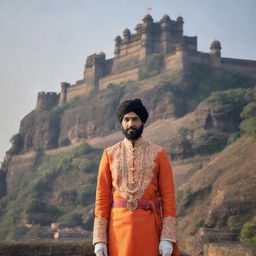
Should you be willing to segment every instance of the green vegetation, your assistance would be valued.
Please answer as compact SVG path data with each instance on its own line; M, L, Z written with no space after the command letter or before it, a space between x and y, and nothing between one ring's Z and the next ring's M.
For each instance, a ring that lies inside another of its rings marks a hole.
M163 61L164 59L162 54L156 54L156 53L147 57L141 64L139 68L138 75L139 80L141 80L149 78L157 75L160 74L163 65Z
M204 142L193 144L191 147L191 151L192 149L193 154L209 154L217 152L222 149L223 149L226 144L224 141L215 141L209 140Z
M236 215L231 215L233 216L229 216L227 220L227 225L230 230L233 231L241 229L241 219L240 217Z
M234 132L236 133L232 133L229 137L227 143L229 145L233 143L240 138L240 132Z
M191 193L187 191L181 190L177 190L176 195L176 202L177 210L179 215L183 215L182 214L183 209L187 208L189 206L191 198Z
M256 139L256 102L251 102L244 107L242 112L241 115L240 115L243 120L240 124L240 129L243 135L244 134L246 136L250 136Z
M76 210L94 203L94 198L96 183L98 159L98 152L90 147L87 143L84 143L73 150L52 155L41 156L37 161L37 166L33 172L27 173L20 178L19 185L12 193L0 199L0 214L4 214L0 221L0 239L15 239L15 237L24 236L24 239L32 236L32 233L39 232L35 229L29 231L23 227L16 230L15 227L19 226L24 219L27 223L31 223L49 226L53 222L60 222L66 219L66 225L68 221L66 215L72 215ZM63 182L66 175L72 177L75 172L77 182L80 182L80 186L76 188L72 188L68 181L66 185ZM58 191L58 195L53 203L45 203L45 198L48 198L53 189ZM58 184L59 179L61 186L53 188L54 184ZM50 234L46 232L43 236L48 237Z
M16 134L10 139L10 141L12 145L10 149L5 153L8 155L16 155L20 153L23 148L24 142L24 140L20 133Z
M256 218L253 219L253 220L244 224L241 231L240 236L240 238L241 242L247 245L256 245Z
M222 91L226 90L239 88L243 89L250 88L255 88L256 84L255 80L237 73L226 72L221 75L217 77L212 75L210 71L210 67L206 65L197 63L192 63L189 68L190 72L190 79L194 85L193 95L189 94L189 97L193 97L194 100L200 101L207 97L211 95L212 92Z
M82 225L82 214L76 213L71 213L73 214L68 214L59 219L59 223L60 223L59 227L62 228L70 228L80 226Z
M89 205L93 203L95 200L96 186L92 185L90 186L89 186L81 191L78 196L78 203L82 206L84 207Z
M199 228L204 226L205 223L203 219L199 219L195 224L195 227Z

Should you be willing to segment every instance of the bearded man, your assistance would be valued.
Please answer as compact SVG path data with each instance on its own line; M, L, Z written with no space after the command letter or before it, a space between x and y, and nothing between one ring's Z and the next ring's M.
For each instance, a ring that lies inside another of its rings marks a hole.
M93 237L94 251L97 256L158 256L159 254L163 256L179 256L178 248L176 244L175 219L176 212L174 187L172 169L165 149L146 140L141 137L143 129L148 117L148 113L140 99L126 100L118 106L116 110L116 114L123 134L125 138L116 144L104 150L99 168L96 195L94 228Z

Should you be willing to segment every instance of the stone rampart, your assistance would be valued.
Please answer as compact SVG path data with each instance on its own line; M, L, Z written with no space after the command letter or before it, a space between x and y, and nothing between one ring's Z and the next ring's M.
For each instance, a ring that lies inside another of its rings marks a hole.
M207 65L210 65L211 61L211 57L209 53L195 52L190 52L189 54L188 52L187 58L188 62L194 62Z
M35 152L30 152L28 153L23 155L13 156L10 162L8 167L8 171L6 177L7 193L11 192L16 186L19 182L21 177L30 172L33 172L34 168L34 165L37 157L37 153Z
M204 247L204 256L255 256L256 254L256 248L244 246L244 245L237 243L214 243L210 244L205 244Z
M72 144L67 146L61 147L54 149L45 150L44 153L46 155L52 155L64 152L68 152L81 145L82 142L75 142L77 143L72 143Z
M39 241L17 242L0 242L0 256L39 256L37 255L46 256L94 256L93 247L90 241L85 241Z
M93 249L94 249L91 241L85 240L71 240L67 241L32 241L20 242L16 241L12 242L0 242L0 256L58 256L95 256ZM180 256L189 256L181 252Z
M249 76L256 79L256 61L251 60L247 60L228 58L222 58L221 61L221 65L223 69L233 72L237 72L247 76Z
M185 64L184 59L184 52L180 51L179 51L174 54L168 55L165 57L164 64L164 69L167 70L184 70L185 66L183 65Z
M74 85L68 88L67 91L67 102L68 102L73 98L77 96L86 95L90 90L90 89L87 85L86 83L81 83L83 84L75 85Z
M110 75L109 75L104 78L100 79L99 84L99 89L103 89L107 88L107 86L111 83L116 83L116 84L130 80L137 80L138 78L138 68L136 68L118 74Z

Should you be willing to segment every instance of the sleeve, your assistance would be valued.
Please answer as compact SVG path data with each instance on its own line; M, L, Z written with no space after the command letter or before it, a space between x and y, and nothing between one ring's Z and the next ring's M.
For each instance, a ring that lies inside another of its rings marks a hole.
M176 242L176 214L175 193L173 177L172 169L167 153L165 149L163 149L160 153L159 158L160 162L159 179L159 190L162 202L162 223L161 240L165 240L173 242Z
M95 209L94 229L93 232L93 244L99 243L100 242L107 243L107 233L108 225L110 210L111 199L112 187L112 179L109 164L108 156L105 150L104 150L100 163L98 174L96 194Z

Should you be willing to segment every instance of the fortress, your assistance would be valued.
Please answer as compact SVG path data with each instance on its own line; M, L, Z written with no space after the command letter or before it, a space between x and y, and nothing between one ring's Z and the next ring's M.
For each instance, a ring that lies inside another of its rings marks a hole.
M256 61L228 58L221 57L221 43L216 40L212 41L209 53L197 51L197 37L183 36L183 18L179 16L176 20L172 20L168 15L164 15L162 19L158 22L154 22L151 15L147 14L143 19L143 22L136 25L134 35L127 27L123 32L123 37L119 36L115 37L115 42L114 57L108 60L103 52L89 56L87 58L84 71L83 78L72 85L65 82L61 82L61 94L49 92L47 93L41 91L38 95L38 99L36 107L37 110L44 110L58 105L62 105L69 101L76 96L85 95L94 90L106 89L109 84L116 84L130 80L138 80L138 75L139 67L147 57L153 54L160 54L164 57L163 72L178 71L185 72L190 62L194 62L204 64L209 66L214 70L220 69L240 73L251 77L256 78Z

